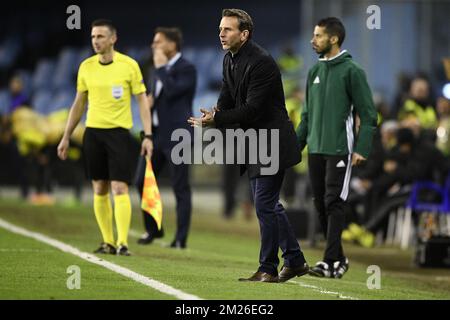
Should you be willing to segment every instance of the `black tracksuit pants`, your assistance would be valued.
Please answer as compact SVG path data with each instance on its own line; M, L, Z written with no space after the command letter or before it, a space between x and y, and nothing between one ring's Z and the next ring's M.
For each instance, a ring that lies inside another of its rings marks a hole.
M345 257L343 251L341 239L341 235L344 228L345 218L344 206L348 195L351 172L351 158L349 155L341 156L334 156L319 154L309 154L308 159L309 173L313 195L313 202L319 214L319 220L327 242L324 257L324 261L330 264L336 261L344 261Z

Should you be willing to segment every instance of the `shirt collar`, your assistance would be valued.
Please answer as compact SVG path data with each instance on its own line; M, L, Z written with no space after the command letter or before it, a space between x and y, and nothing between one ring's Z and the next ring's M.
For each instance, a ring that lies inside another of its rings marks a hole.
M170 68L179 60L181 56L181 52L179 52L169 60L166 66L166 67Z
M247 40L239 49L237 53L233 55L230 51L230 55L234 62L235 61L241 56L245 53L246 49L250 46L247 44L251 41L249 40Z
M329 61L333 60L337 58L346 52L348 51L346 50L342 50L340 53L330 58L322 57L318 59L321 61Z

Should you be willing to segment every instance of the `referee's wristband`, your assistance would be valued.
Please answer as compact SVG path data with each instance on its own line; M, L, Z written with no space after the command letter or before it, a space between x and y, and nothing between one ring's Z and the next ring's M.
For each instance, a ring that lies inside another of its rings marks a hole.
M143 131L141 131L140 134L141 141L145 140L143 139L148 139L152 141L153 141L153 135L151 134L145 134L145 132Z

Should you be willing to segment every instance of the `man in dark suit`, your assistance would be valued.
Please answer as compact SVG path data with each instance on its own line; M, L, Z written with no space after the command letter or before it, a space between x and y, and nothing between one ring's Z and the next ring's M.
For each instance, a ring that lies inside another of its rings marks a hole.
M290 167L301 161L301 155L296 140L295 132L286 110L280 72L276 63L266 51L251 40L253 25L252 19L245 11L237 9L225 9L222 13L222 19L220 23L220 39L223 49L228 50L223 63L223 83L217 106L211 111L201 109L202 118L191 118L187 121L194 126L214 126L221 127L236 124L246 132L253 131L260 133L264 129L279 133L277 140L262 146L270 154L278 157L278 171L267 174L263 162L259 159L254 163L248 160L253 155L248 152L251 146L245 152L246 163L241 167L241 173L247 169L250 180L261 233L260 265L256 273L249 278L238 280L242 281L283 282L295 276L301 276L307 273L309 268L290 225L284 209L278 199L285 169ZM278 275L278 251L281 247L284 266ZM261 149L261 134L258 134L259 145Z
M186 123L186 119L192 115L192 102L194 97L196 85L196 71L195 66L181 56L181 49L182 35L180 29L160 27L156 29L152 46L154 67L153 81L149 97L152 114L153 139L154 147L151 161L156 178L165 164L169 164L173 190L176 198L177 226L175 238L171 244L171 248L185 248L191 219L191 190L189 182L189 168L187 164L174 164L171 160L171 151L174 145L171 139L171 135L174 130L182 128L192 132L192 128ZM155 237L162 237L162 232L157 229L155 220L148 214L143 212L146 231L137 243L144 244L151 243ZM145 160L142 156L138 164L136 184L140 193L142 192L145 170Z

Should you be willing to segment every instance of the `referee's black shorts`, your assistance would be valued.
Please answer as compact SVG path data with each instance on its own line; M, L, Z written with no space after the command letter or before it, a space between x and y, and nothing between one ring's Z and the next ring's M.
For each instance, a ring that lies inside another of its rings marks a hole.
M133 151L133 144L132 137L128 130L123 128L102 129L94 128L86 128L83 140L83 148L85 163L85 167L86 177L90 180L104 180L125 182L130 185L133 173L132 169L135 161L132 159Z

